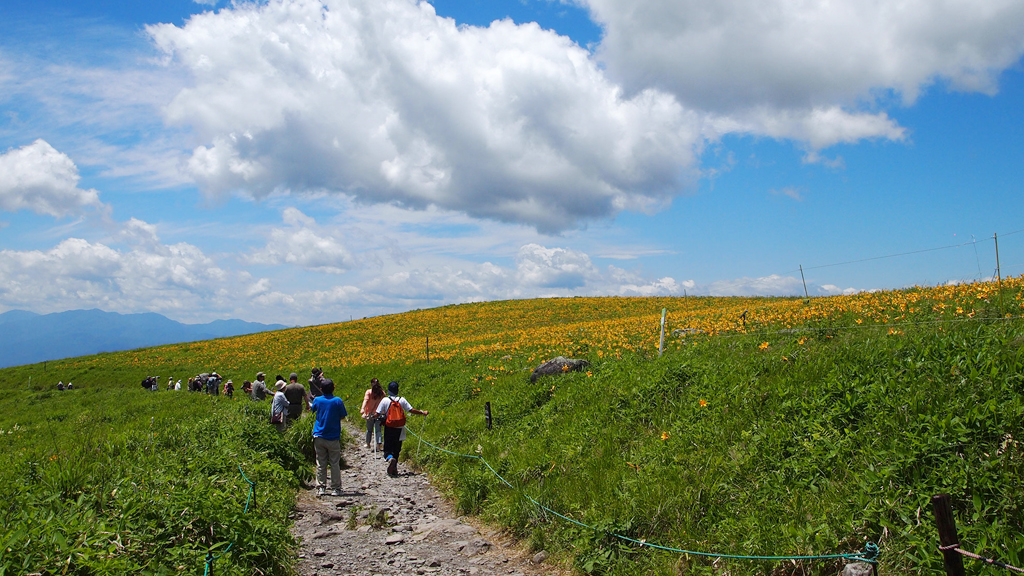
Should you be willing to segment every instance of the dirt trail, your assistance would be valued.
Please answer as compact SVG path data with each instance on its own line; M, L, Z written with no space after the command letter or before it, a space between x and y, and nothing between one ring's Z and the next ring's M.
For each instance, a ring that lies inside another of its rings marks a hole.
M508 539L489 529L476 527L454 513L452 507L434 490L425 474L415 473L404 463L399 465L399 477L387 477L385 462L362 445L364 429L358 430L348 424L349 432L358 439L358 444L343 446L344 458L349 467L342 470L342 496L317 498L315 489L300 490L294 514L295 521L292 531L301 541L298 570L302 576L435 574L444 576L481 575L520 575L561 574L560 570L545 564L541 558L514 547ZM376 513L382 510L386 513L386 523L375 522Z

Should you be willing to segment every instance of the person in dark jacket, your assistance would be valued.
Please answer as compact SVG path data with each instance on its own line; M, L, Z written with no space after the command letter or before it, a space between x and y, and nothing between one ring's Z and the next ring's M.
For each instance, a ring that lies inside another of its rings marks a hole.
M298 381L298 374L293 372L289 377L289 382L285 388L284 393L289 403L288 414L288 420L289 424L297 420L302 416L303 408L306 398L306 389Z

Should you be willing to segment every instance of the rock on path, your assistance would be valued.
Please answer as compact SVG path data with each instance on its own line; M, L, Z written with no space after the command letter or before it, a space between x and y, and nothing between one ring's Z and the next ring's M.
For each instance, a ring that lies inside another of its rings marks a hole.
M293 516L295 520L292 531L300 541L298 573L303 576L350 575L394 575L429 574L442 576L485 575L519 575L562 574L561 570L533 561L534 555L516 547L499 533L475 527L453 513L452 508L433 488L425 475L412 472L405 463L400 464L398 477L387 477L384 461L362 446L363 431L349 427L360 443L343 447L343 454L349 468L342 470L342 496L317 498L315 489L300 490Z

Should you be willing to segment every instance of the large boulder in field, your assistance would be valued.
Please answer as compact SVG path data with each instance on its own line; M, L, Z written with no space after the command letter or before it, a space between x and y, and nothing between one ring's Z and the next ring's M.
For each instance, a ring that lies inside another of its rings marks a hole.
M571 371L579 371L589 366L589 361L580 359L570 359L560 356L543 363L532 371L530 379L533 383L541 376L547 375L560 374Z

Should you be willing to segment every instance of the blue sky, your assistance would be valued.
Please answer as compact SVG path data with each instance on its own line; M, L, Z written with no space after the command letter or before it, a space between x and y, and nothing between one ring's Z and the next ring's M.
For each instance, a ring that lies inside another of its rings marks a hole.
M7 0L0 23L0 309L154 311L188 323L229 317L290 324L313 324L465 301L570 295L798 294L802 264L812 295L984 279L995 273L993 233L998 233L1003 275L1024 274L1023 174L1024 2L832 2L828 3L577 0L454 1L340 0L245 3L26 2ZM839 263L946 246L958 247L835 266Z

